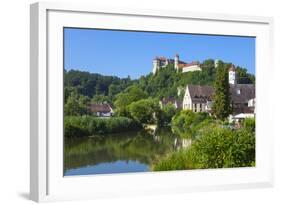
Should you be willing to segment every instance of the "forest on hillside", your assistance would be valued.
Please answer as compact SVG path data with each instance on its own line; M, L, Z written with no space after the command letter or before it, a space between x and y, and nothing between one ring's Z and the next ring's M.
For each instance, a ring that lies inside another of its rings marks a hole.
M152 98L161 99L164 97L172 97L177 98L182 97L177 95L178 88L185 88L187 84L200 85L213 85L216 73L214 60L209 59L202 62L200 66L203 70L185 73L177 72L175 71L173 63L164 68L162 68L154 75L150 73L137 79L131 79L129 75L127 78L122 78L115 76L108 76L76 70L70 70L68 71L64 70L64 100L66 104L69 99L69 97L76 98L83 102L95 102L100 103L105 102L109 103L113 106L115 106L115 102L117 98L118 94L125 93L129 91L131 87L139 88L140 90L144 91L146 95ZM237 77L237 82L240 84L250 84L255 83L255 76L247 72L247 69L238 66L236 67ZM231 63L224 63L225 67L230 67Z

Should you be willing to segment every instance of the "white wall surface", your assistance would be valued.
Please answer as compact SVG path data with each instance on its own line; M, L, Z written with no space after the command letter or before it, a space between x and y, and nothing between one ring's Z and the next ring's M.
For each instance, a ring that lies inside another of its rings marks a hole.
M36 1L24 0L0 0L0 7L0 97L0 164L0 204L33 204L28 200L29 186L29 4ZM281 15L279 1L275 0L262 0L258 1L244 0L195 0L191 1L185 0L174 0L170 1L166 0L105 0L101 1L95 0L90 1L102 6L110 6L175 10L186 10L204 12L210 12L253 15L273 16L275 21L275 45L274 49L275 53L275 68L276 72L272 74L272 78L276 83L276 98L274 100L276 104L280 101L280 89L278 89L281 76L281 64L280 60L281 46L280 42L281 36ZM280 166L281 146L281 133L278 129L281 122L280 118L281 114L281 110L277 110L274 114L276 119L273 126L277 137L275 137L275 179L276 183L275 188L197 193L192 193L161 196L152 196L103 200L76 202L66 202L66 204L164 204L217 204L215 205L226 204L281 204L281 171Z

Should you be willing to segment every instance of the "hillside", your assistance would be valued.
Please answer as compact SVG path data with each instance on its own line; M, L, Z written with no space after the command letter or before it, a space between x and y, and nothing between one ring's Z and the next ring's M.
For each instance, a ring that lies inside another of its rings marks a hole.
M112 105L117 96L131 86L137 87L144 91L148 96L160 99L164 97L171 97L180 98L177 94L178 88L184 88L187 84L202 85L212 85L216 74L216 68L215 70L214 60L209 59L204 61L200 65L203 71L197 71L185 73L177 72L172 64L160 70L154 75L150 73L135 80L131 80L129 76L126 78L121 78L114 76L105 76L98 74L75 70L64 71L64 85L65 103L73 91L80 96L86 97L86 100L96 102L108 102ZM237 78L237 82L240 84L249 84L255 82L255 76L247 72L247 69L236 66ZM226 69L230 67L230 63L223 63Z

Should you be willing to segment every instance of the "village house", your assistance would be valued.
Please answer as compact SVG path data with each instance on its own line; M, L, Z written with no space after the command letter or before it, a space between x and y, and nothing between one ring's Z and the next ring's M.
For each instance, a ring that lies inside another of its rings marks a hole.
M236 70L234 65L232 65L229 70L229 80L230 90L231 104L233 111L233 118L244 116L247 117L254 117L255 111L255 84L237 84L236 74ZM189 109L195 112L207 112L211 113L212 109L212 97L214 94L214 90L212 86L194 85L187 85L186 88L183 100L183 109Z
M214 91L213 87L209 86L193 85L187 85L183 100L183 109L188 109L193 111L194 112L210 112L211 110L211 100L213 93L214 95Z
M162 110L163 108L163 107L169 104L171 104L177 109L182 109L182 101L180 100L178 100L172 97L166 97L159 101L160 107Z
M104 117L108 117L112 116L114 112L110 105L106 103L91 103L90 105L90 109L91 113L92 113L97 116Z
M174 67L176 71L182 70L183 73L188 72L197 71L201 71L200 64L198 61L196 61L189 63L184 62L179 59L179 55L177 53L174 59L169 59L165 57L155 57L153 61L153 67L152 71L154 75L157 71L158 70L164 67L165 67L170 64L174 64Z

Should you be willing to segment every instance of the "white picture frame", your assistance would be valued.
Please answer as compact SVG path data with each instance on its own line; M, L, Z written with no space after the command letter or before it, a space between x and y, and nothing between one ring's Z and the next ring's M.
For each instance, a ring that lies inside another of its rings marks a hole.
M31 5L30 25L30 63L31 67L30 76L30 117L31 121L30 134L30 198L38 202L45 201L122 196L198 191L245 188L273 186L273 131L269 130L273 111L271 104L268 100L271 94L270 76L274 73L272 54L273 46L273 19L269 17L248 16L176 11L165 11L116 8L98 8L93 5L62 3L53 3L39 2ZM103 28L114 29L193 33L247 36L256 36L256 82L257 104L256 149L256 168L239 168L223 169L141 173L70 177L63 177L63 134L63 115L62 111L63 81L63 53L62 44L63 38L62 31L63 27Z

